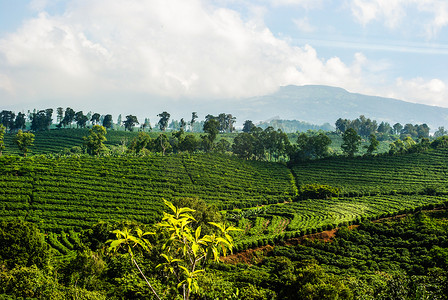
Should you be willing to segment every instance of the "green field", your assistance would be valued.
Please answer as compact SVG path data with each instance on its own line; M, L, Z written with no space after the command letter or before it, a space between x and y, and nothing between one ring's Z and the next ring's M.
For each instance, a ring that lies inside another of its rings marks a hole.
M25 158L3 156L0 160L0 206L2 219L21 218L36 223L44 231L59 232L86 228L100 221L134 220L145 223L152 223L159 220L163 209L162 199L187 198L200 198L226 212L227 217L246 231L238 238L242 247L265 243L270 240L287 238L355 222L368 218L373 219L430 206L437 206L447 202L448 186L445 179L448 169L447 150L434 150L423 153L365 158L335 158L301 163L289 168L283 164L241 160L233 156L213 154L197 154L193 155L92 157L87 155L62 157L44 156L33 156ZM297 196L298 186L310 183L327 184L341 189L341 195L337 198L298 200Z
M448 155L447 151L426 151L428 152L393 156L361 157L353 159L343 157L314 161L305 162L291 167L296 175L298 185L314 183L330 185L340 189L342 195L349 196L388 194L400 193L409 194L413 194L421 192L427 188L434 188L437 192L448 193L448 183L446 179L448 172Z
M150 292L132 266L128 255L107 253L105 242L113 237L112 230L126 226L147 228L160 220L166 208L162 199L198 198L219 209L225 220L242 230L233 234L236 253L235 264L210 263L197 278L200 288L195 294L195 299L446 299L446 272L448 264L448 240L446 234L446 208L448 204L448 149L430 149L421 153L348 158L336 157L293 164L243 160L233 155L215 153L134 155L113 153L97 157L84 154L58 155L65 149L81 145L86 130L58 130L36 134L35 154L24 158L17 155L0 156L0 222L5 228L11 224L30 227L18 218L35 224L43 234L36 234L44 245L41 252L47 251L51 260L47 266L21 266L0 271L0 298L7 295L44 299L51 292L55 295L92 296L84 299L151 299ZM165 261L158 251L163 251L158 239L170 235L165 232L152 237L151 243L157 245L153 253L139 253L136 257L144 271L157 286L158 291L170 298L180 291L179 286L166 281L167 273L155 267ZM326 186L340 191L337 196L309 199L299 192L306 185ZM6 238L15 234L18 240L6 248L15 250L18 243L27 250L34 238L19 229L2 232ZM108 132L109 145L119 145L138 133ZM311 239L330 233L322 231L331 230L334 238L331 242ZM6 257L10 261L27 254L22 251ZM389 298L395 291L407 296ZM34 281L34 278L46 278L44 282ZM6 147L12 146L10 135ZM300 240L305 244L290 245ZM205 212L213 211L203 205ZM391 219L398 214L402 219Z
M19 217L38 223L41 229L55 231L73 228L84 228L102 220L120 220L129 219L151 224L160 218L162 207L162 198L170 200L177 197L199 197L208 203L216 205L220 209L238 208L289 201L295 196L294 182L289 170L284 165L252 161L244 161L231 157L216 155L174 155L164 157L158 156L134 157L130 156L116 157L104 157L76 156L55 158L48 156L35 156L27 158L11 157L0 157L0 184L1 188L0 199L3 219Z

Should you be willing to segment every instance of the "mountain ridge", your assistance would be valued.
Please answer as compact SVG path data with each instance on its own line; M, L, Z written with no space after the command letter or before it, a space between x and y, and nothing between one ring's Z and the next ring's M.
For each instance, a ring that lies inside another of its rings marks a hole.
M362 115L380 122L385 121L392 125L396 123L407 124L421 124L425 123L434 131L440 126L448 126L448 108L408 102L398 99L366 95L358 93L352 93L342 88L320 85L309 85L301 86L289 85L281 87L275 92L267 95L248 98L240 101L238 111L239 119L245 118L260 121L272 118L272 116L278 116L282 119L305 121L314 124L334 123L339 118L354 119Z

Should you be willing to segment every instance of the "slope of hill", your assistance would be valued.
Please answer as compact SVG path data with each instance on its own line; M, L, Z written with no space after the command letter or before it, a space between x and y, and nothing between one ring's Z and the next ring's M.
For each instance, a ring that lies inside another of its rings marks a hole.
M413 210L426 205L436 205L447 202L448 189L444 180L448 167L445 159L448 153L445 149L427 153L365 159L345 159L337 158L293 166L293 172L283 164L241 160L231 156L213 154L154 156L139 157L133 156L103 157L77 156L55 158L36 155L28 158L0 157L0 197L1 219L21 217L38 224L44 230L55 231L87 227L101 220L118 220L131 219L150 224L159 218L162 208L162 198L169 199L181 197L201 198L221 209L249 208L247 212L229 211L229 215L235 220L246 218L246 223L239 226L252 228L248 236L240 238L241 242L256 241L269 237L284 236L288 232L295 235L327 226L336 226L341 223L393 214L406 210ZM291 203L296 197L298 189L296 183L300 185L311 183L328 184L341 188L344 198L304 200ZM266 207L259 211L250 208L259 206ZM439 196L429 196L438 191Z
M307 86L286 86L281 88L273 94L245 99L239 102L238 113L238 119L264 120L278 115L282 119L298 120L315 124L334 123L339 118L355 119L361 115L380 121L385 121L393 124L397 122L404 124L408 123L417 124L427 123L433 131L439 126L448 127L448 108L444 108L412 103L394 99L351 93L341 88L313 85Z
M100 157L78 156L55 158L36 156L24 159L17 157L0 157L0 206L2 219L21 217L26 220L35 222L43 230L58 231L62 229L87 227L101 220L120 220L131 219L146 223L152 223L160 218L163 204L162 198L169 200L178 197L199 197L221 209L239 208L288 201L296 195L294 181L290 172L284 165L252 161L244 161L231 157L215 155L201 155L185 156L175 155L163 157L159 156L135 157Z

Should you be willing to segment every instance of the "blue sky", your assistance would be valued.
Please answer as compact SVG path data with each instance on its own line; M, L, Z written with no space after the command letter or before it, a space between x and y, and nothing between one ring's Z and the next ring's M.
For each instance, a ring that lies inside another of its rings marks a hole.
M75 109L98 110L105 106L135 113L135 105L147 110L169 109L188 100L191 104L211 106L217 98L235 99L272 93L280 86L289 85L321 84L342 87L352 92L396 98L411 102L448 107L448 1L443 0L158 0L0 0L0 105L17 110L75 105Z

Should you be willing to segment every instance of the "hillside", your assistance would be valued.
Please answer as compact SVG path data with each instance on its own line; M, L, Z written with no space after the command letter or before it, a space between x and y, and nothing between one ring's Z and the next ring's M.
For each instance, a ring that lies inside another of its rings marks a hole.
M411 103L395 99L351 93L341 88L313 85L307 86L288 86L282 87L273 94L250 98L239 101L235 115L240 119L250 119L256 121L262 121L277 116L283 119L304 121L313 124L321 124L328 123L333 125L338 118L354 119L362 115L380 121L385 121L391 124L398 122L402 124L410 123L415 124L425 123L434 130L441 126L448 127L448 108L438 107Z
M28 158L0 157L2 218L22 217L38 224L41 229L53 231L64 229L85 228L101 220L118 220L131 219L146 223L152 223L160 218L163 197L168 200L181 197L199 198L224 210L228 210L228 216L235 221L246 218L246 225L252 222L248 235L240 238L241 243L257 241L263 238L273 238L291 232L290 236L300 235L307 231L329 226L392 214L407 210L414 210L427 205L437 205L447 201L448 188L444 180L448 169L446 149L425 153L357 159L334 158L295 165L291 170L284 165L275 163L241 160L231 156L212 154L153 156L128 156L106 157L75 156L65 157L34 156ZM301 185L311 183L328 184L341 189L341 198L302 200L292 203ZM249 209L258 206L266 206L261 209ZM231 209L247 209L244 211L235 211ZM436 193L441 196L430 196Z
M289 201L295 196L294 182L290 172L284 165L252 161L242 161L231 157L202 155L184 156L115 157L101 157L77 156L57 158L38 156L23 159L16 157L0 157L0 201L3 219L21 217L36 224L44 230L58 231L63 229L88 227L101 220L121 220L130 219L151 224L160 218L163 204L162 198L169 200L178 197L198 197L222 209L238 208Z

